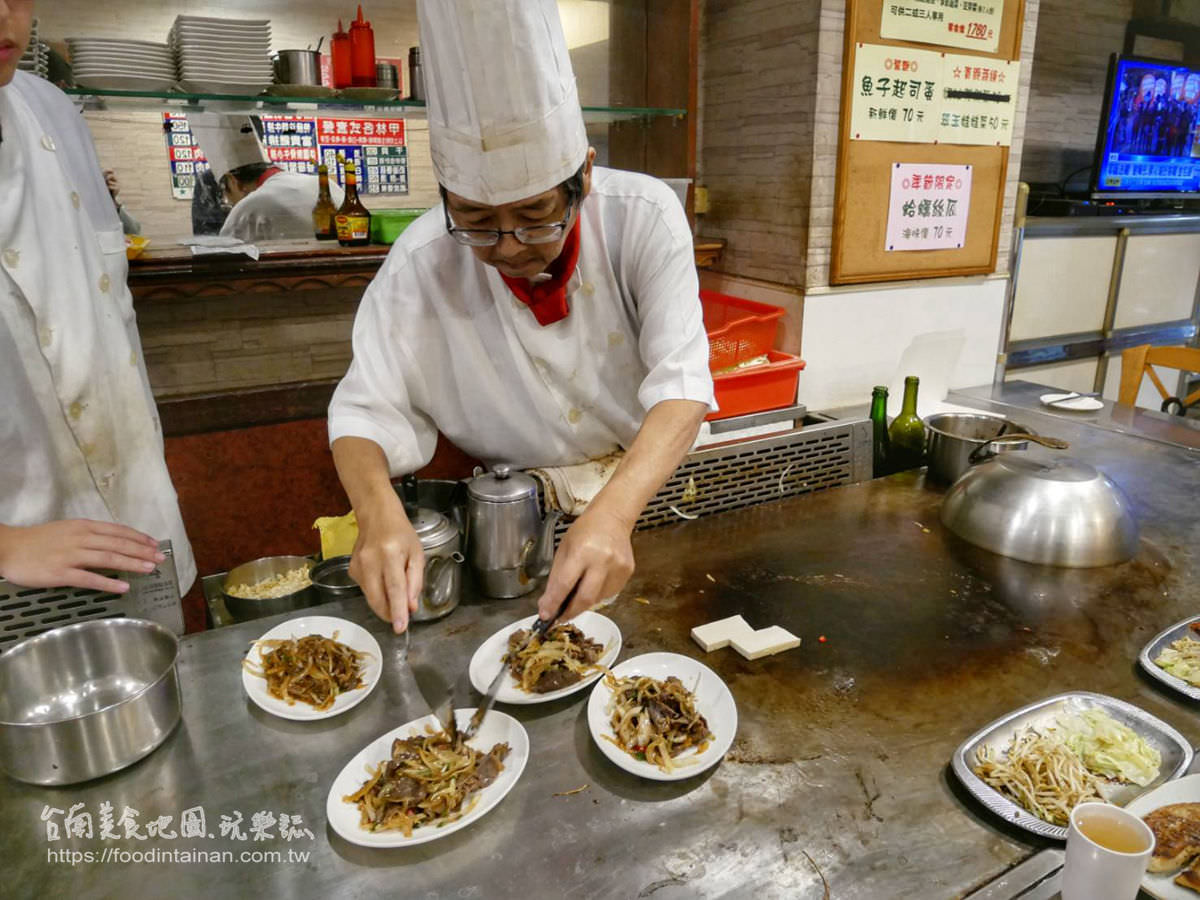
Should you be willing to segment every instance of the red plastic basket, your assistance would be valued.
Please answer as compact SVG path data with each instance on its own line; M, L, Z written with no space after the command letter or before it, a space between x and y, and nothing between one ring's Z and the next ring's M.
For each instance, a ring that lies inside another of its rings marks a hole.
M805 361L787 353L771 350L767 352L769 363L713 376L716 400L721 409L705 417L710 421L790 406L796 401L799 372L806 366Z
M710 344L710 370L715 373L732 368L750 359L766 354L773 349L779 320L785 312L779 307L709 291L700 290L705 325Z

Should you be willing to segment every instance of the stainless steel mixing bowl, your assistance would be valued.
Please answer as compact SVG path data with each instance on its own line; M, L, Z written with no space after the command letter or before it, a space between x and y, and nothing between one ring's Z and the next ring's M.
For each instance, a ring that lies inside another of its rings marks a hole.
M970 468L947 492L941 508L942 524L964 540L999 554L1029 562L1080 568L1114 564L1131 558L1137 550L1139 530L1128 499L1112 480L1088 464L1066 457L1040 458L1031 454L1007 454Z
M230 593L228 588L243 585L255 585L269 578L285 574L300 568L311 570L314 562L306 556L274 556L261 558L238 566L228 572L222 584L222 594L228 612L239 622L296 610L315 605L323 601L316 589L309 585L280 596L255 598L243 597Z
M179 643L175 635L157 623L135 619L97 619L62 627L20 642L0 656L0 767L17 780L46 785L72 784L105 775L132 764L160 746L181 719L181 701L176 669Z

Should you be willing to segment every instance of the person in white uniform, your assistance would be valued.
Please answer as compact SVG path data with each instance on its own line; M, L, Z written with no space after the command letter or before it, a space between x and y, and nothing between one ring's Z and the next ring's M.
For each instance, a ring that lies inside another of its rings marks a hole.
M71 586L116 592L128 591L127 581L100 575L97 568L145 574L163 560L157 539L170 538L182 594L195 580L195 566L163 455L162 436L145 369L128 286L124 235L84 121L68 98L48 82L15 70L30 33L33 0L0 2L0 382L5 388L0 424L0 577L30 587Z
M232 208L221 229L220 235L236 237L248 243L273 240L313 237L314 231L312 211L317 201L319 184L317 176L284 171L268 163L258 161L232 169L221 178L222 189ZM330 190L335 208L340 206L344 195L340 187L331 181Z
M420 468L431 460L439 430L464 451L490 464L524 467L574 464L626 449L615 474L563 537L538 608L545 619L553 615L574 586L578 588L566 618L621 590L634 570L631 533L637 517L689 450L714 400L690 229L684 211L668 185L648 176L594 167L555 0L429 0L418 4L422 50L428 65L430 148L444 200L403 232L363 299L354 326L352 364L330 403L329 430L337 469L361 528L350 568L374 611L401 632L421 593L424 563L422 549L389 480Z

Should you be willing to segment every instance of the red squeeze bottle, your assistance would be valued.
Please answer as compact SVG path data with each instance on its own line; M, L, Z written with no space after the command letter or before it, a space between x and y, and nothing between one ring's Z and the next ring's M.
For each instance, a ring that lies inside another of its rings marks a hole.
M333 86L336 90L353 85L352 67L352 55L351 36L343 29L341 20L338 19L338 30L332 35L331 44L331 63Z
M352 64L352 82L354 87L376 87L375 50L373 30L369 21L364 20L361 4L358 4L357 19L350 24L350 37Z

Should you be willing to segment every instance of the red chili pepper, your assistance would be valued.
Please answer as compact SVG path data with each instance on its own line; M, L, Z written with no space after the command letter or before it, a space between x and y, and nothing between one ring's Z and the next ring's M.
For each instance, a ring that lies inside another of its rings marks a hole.
M827 639L825 635L820 635L817 640L821 643L826 643Z

